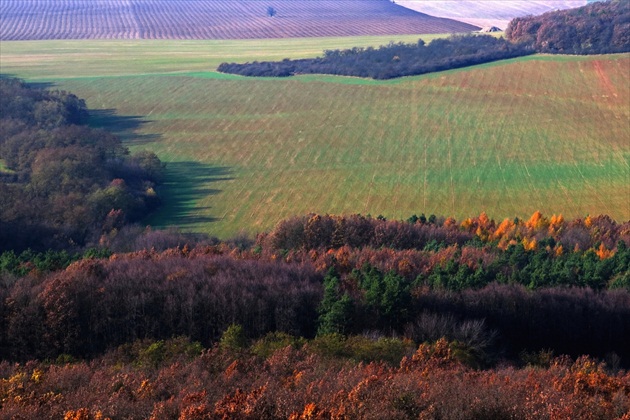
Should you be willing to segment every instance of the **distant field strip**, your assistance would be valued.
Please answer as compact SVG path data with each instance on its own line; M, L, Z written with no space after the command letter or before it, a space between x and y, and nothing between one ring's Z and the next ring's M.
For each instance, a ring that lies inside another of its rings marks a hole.
M324 50L385 45L391 41L397 42L416 43L420 37L426 42L448 35L442 34L404 35L340 37L231 40L70 40L3 42L0 51L0 73L18 73L23 77L47 78L89 77L201 72L214 71L221 62L272 61L287 58L311 58L322 54ZM233 77L212 73L212 77Z
M3 43L1 59L3 71L74 92L96 109L116 111L93 121L119 131L134 149L149 148L168 163L168 181L161 191L167 204L150 222L158 226L177 225L226 237L241 231L254 232L269 228L286 216L308 213L369 213L399 219L415 213L450 215L460 218L485 211L494 218L527 217L536 210L570 217L606 213L619 220L630 220L630 55L579 56L533 56L464 69L385 82L330 76L298 76L289 80L228 77L206 70L185 51L194 51L193 43L182 43L183 56L175 54L179 42L161 44L167 53L162 63L154 60L152 43L111 41L110 56L105 57L97 42ZM259 44L229 44L233 60L248 61L253 54L266 58L285 54L286 43L268 42L263 53ZM108 63L129 62L128 66L117 67ZM199 43L200 54L204 55L203 43ZM341 46L342 40L327 40Z
M271 1L253 0L1 0L0 5L0 40L77 39L238 39L408 34L469 32L478 28L472 25L457 21L429 16L397 5L388 0L275 0ZM268 6L274 7L277 13L273 18L267 15Z

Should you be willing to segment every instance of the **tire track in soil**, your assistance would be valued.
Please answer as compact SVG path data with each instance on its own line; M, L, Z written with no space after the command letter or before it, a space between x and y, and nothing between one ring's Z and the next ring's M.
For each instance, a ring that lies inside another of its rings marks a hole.
M601 85L602 85L603 90L609 94L609 96L618 97L615 87L606 73L603 68L600 60L593 61L593 66L596 72Z

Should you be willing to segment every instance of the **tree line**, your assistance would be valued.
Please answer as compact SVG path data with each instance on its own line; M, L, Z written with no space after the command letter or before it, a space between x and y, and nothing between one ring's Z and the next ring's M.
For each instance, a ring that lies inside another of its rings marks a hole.
M619 224L607 216L588 217L567 221L560 215L548 218L536 211L529 219L505 219L499 224L485 214L458 222L451 218L413 216L406 221L393 221L356 215L350 216L312 215L290 218L279 223L271 232L259 235L256 243L271 258L282 254L289 261L311 262L319 267L332 267L343 276L368 264L384 272L394 272L421 285L450 290L460 290L483 287L491 283L520 284L531 289L560 286L587 287L598 290L630 287L630 220Z
M362 77L377 79L387 79L428 73L463 67L530 54L535 52L524 44L511 43L502 38L498 39L489 35L455 35L445 39L436 39L428 44L421 40L415 44L393 43L377 48L370 47L364 48L357 47L345 50L327 50L321 58L293 60L286 59L276 62L257 62L241 64L233 63L221 63L217 71L248 76L273 77L285 77L300 74L327 74Z
M90 241L97 243L101 235L143 218L146 214L157 207L160 201L154 188L162 179L163 165L154 153L148 152L130 153L117 137L103 130L87 127L88 112L84 101L67 92L40 89L13 78L0 78L0 197L0 250L21 251L29 248L39 251L53 249L77 250Z

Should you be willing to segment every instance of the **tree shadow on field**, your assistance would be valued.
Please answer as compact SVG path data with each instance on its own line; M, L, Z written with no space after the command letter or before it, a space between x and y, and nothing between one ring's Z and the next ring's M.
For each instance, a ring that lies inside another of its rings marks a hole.
M27 82L28 86L36 89L49 90L56 90L55 87L55 83L49 82Z
M212 184L221 181L228 181L233 179L231 167L219 167L192 161L166 163L166 180L163 185L159 187L159 194L162 200L162 204L156 213L149 222L159 226L175 226L183 228L203 223L210 223L220 219L207 215L212 206L197 206L198 202L210 196L217 196L222 190L216 188L212 188Z
M4 73L0 73L0 79L18 79L26 83L29 87L37 89L53 89L55 86L55 84L51 82L31 82L27 81L15 74Z
M89 118L88 125L93 128L101 128L119 137L126 145L131 146L144 145L156 141L160 138L160 134L147 134L137 133L142 126L151 121L139 116L134 116L118 115L115 109L105 109L99 110L89 109Z

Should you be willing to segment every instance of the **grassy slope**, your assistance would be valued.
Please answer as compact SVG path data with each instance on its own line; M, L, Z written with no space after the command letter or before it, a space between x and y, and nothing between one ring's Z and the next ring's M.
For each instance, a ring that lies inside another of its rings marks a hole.
M133 131L142 135L129 144L154 150L169 164L170 181L163 190L168 202L152 222L161 225L176 224L226 237L242 229L253 231L268 228L286 216L311 212L349 213L356 212L399 218L422 212L461 217L484 211L494 217L528 216L535 210L572 216L607 213L618 219L630 219L629 73L630 56L564 57L535 56L461 70L384 82L329 76L305 76L288 79L249 79L208 72L225 58L239 61L315 55L325 48L383 43L384 39L351 39L252 41L143 41L23 42L2 44L2 71L37 81L55 80L57 86L87 98L90 108L118 110L116 116L104 111L94 120L127 134Z
M6 168L4 160L0 159L0 173L12 173L12 171Z
M295 38L256 40L70 40L40 41L2 41L0 71L4 73L19 73L20 77L37 78L64 79L89 76L93 77L213 71L221 62L230 61L280 60L286 58L306 58L321 55L322 51L328 49L350 48L354 46L379 46L391 41L416 42L420 37L427 42L446 35L396 35L391 36L336 37L312 38Z

